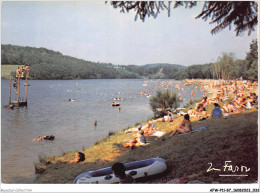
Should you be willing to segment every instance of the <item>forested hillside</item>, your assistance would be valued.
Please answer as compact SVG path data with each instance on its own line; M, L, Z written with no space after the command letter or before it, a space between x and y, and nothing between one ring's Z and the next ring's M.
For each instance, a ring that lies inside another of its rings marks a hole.
M234 79L242 77L243 79L256 80L258 79L258 54L257 39L250 44L250 50L244 60L239 60L235 58L234 54L230 53L224 53L220 56L219 56L217 61L213 63L197 65L192 65L188 67L176 64L165 64L161 63L153 64L148 64L140 66L134 65L114 65L110 63L97 63L83 60L63 55L59 52L52 51L45 48L40 48L26 47L11 45L1 45L1 63L2 67L7 64L12 65L30 65L30 79L105 79L136 78L175 79L179 80L182 79ZM2 73L2 78L4 77Z
M57 52L43 48L24 47L20 46L10 45L2 45L1 60L1 64L4 65L8 64L11 65L30 65L30 78L33 79L101 79L128 78L169 78L169 76L162 72L167 72L166 68L170 68L174 72L181 68L186 68L180 65L162 64L156 64L149 68L141 66L131 65L126 66L124 65L117 65L101 63L97 63L83 60L63 55L59 52Z
M110 78L136 78L139 76L137 74L121 69L119 70L114 68L108 67L106 65L78 59L69 56L65 56L58 52L57 52L43 48L39 48L25 47L10 45L2 45L1 48L2 49L1 56L1 64L24 65L30 65L30 78L33 79L81 79Z

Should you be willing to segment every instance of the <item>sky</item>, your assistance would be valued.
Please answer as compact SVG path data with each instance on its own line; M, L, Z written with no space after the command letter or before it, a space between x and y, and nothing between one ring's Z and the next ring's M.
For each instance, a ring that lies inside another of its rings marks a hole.
M132 64L141 65L155 63L163 63L178 64L186 66L197 64L203 64L217 61L218 57L224 52L228 53L233 52L237 59L245 59L247 51L249 53L249 46L253 39L257 39L257 32L252 32L249 37L246 31L242 36L236 36L234 27L230 30L227 28L213 36L210 32L215 25L201 19L195 19L202 9L202 3L191 9L182 7L171 10L171 15L169 18L167 11L162 11L155 20L153 17L147 18L144 23L139 19L135 22L135 12L121 13L119 9L114 9L110 4L103 1L36 1L4 1L1 5L1 43L14 45L35 47L37 48L42 47L63 53L62 54L90 61L126 65Z

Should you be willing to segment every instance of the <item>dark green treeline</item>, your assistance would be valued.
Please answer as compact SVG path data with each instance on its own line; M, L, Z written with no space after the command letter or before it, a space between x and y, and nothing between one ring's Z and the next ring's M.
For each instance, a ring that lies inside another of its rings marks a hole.
M110 63L98 63L75 58L44 48L25 47L12 45L1 45L1 64L4 65L8 64L17 65L30 65L30 78L33 79L117 79L124 78L131 79L141 78L178 79L176 80L185 79L232 79L241 78L255 81L258 77L258 54L257 39L250 44L250 50L244 60L237 60L232 53L222 53L222 54L215 63L211 63L198 65L194 65L187 67L176 64L149 64L140 66L134 65L114 65Z

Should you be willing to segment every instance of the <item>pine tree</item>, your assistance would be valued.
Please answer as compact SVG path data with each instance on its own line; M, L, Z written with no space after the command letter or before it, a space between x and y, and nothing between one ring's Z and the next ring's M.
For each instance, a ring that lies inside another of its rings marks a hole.
M205 1L203 8L201 12L196 18L201 18L206 21L210 18L211 20L210 24L217 24L211 31L212 34L216 34L227 27L229 27L230 30L233 24L235 27L234 31L235 31L237 36L243 34L241 33L248 30L248 36L253 30L254 32L256 25L257 27L258 19L257 21L258 6L257 2L253 1ZM119 11L124 13L133 10L136 12L135 19L136 21L138 17L143 21L145 21L146 16L150 17L151 16L155 18L157 17L161 10L168 10L168 16L170 16L171 1L166 2L162 1L110 1L111 5L115 8L122 9ZM187 8L191 8L197 5L197 1L174 1L173 9L181 6L185 6Z
M151 98L150 100L150 104L151 108L154 113L154 117L156 118L164 116L167 112L168 109L174 109L178 107L178 101L176 95L176 93L171 92L168 90L165 92L160 91L162 90L158 90L156 95Z

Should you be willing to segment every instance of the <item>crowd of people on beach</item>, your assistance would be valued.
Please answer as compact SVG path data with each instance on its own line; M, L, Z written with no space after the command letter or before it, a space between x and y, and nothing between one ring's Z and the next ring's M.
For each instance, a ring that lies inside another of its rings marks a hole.
M218 81L210 80L207 82L203 81L209 89L213 89L216 95L211 98L207 98L204 92L203 95L203 101L197 103L195 109L188 112L190 116L205 117L207 116L205 107L213 103L216 109L219 106L224 115L226 113L231 113L240 112L245 110L249 110L253 107L258 108L258 97L255 92L257 88L258 84L257 82L243 81L236 80L232 81ZM221 108L219 104L222 104Z
M185 80L184 86L195 85L195 90L192 89L190 94L192 99L198 89L203 91L201 98L197 100L195 105L193 99L189 100L192 106L185 112L179 112L175 109L168 109L166 114L164 116L154 120L149 121L145 126L141 125L125 130L125 133L134 133L129 141L123 143L123 147L129 147L133 149L140 146L144 146L149 144L149 136L153 136L156 133L161 132L156 129L155 124L159 122L169 122L172 126L172 131L169 136L173 136L180 134L188 133L192 131L192 125L191 118L201 121L207 119L216 119L224 116L249 110L253 108L258 108L258 97L256 93L258 86L258 82L254 82L239 80L238 79L229 81L217 80ZM112 165L113 174L120 179L120 183L134 183L134 178L125 173L125 168L124 164L119 162ZM85 155L81 152L77 152L75 155L75 159L68 163L77 163L85 161ZM179 82L174 87L179 91L184 91ZM179 116L183 116L183 120L178 125L175 121ZM169 84L163 83L164 88L172 88L173 86L172 82ZM39 141L43 139L40 135L38 139L34 139ZM94 125L98 125L96 119ZM180 93L177 98L181 98ZM117 98L116 98L113 100L122 100Z
M124 147L128 147L133 148L149 144L147 138L148 137L158 132L154 125L159 122L171 122L173 128L172 132L169 136L173 136L177 134L187 133L192 131L192 124L189 118L199 118L199 120L204 120L210 118L220 118L226 114L235 113L250 109L254 107L258 109L258 97L255 91L256 91L258 87L258 83L256 81L254 82L239 80L232 80L228 81L218 80L185 80L183 87L193 85L195 85L195 88L191 90L190 96L193 97L199 88L203 92L201 98L198 99L195 106L192 99L189 100L193 107L191 107L185 112L181 111L179 112L174 109L168 109L167 113L163 117L153 120L149 121L146 125L128 129L125 133L133 132L133 138L123 144ZM174 81L165 81L160 83L156 82L155 89L162 88L168 89L174 87ZM179 82L175 82L175 88L179 91L185 91L185 88L182 88L180 80ZM183 116L183 119L177 126L174 120L179 116ZM77 153L75 160L70 163L78 163L78 161L79 153ZM34 140L40 141L44 138L40 137ZM114 100L121 100L121 98L114 98ZM211 111L209 111L212 107L209 106L215 106ZM178 92L178 98L181 98L180 94ZM96 119L94 125L98 125Z
M130 141L123 144L124 147L137 147L141 145L145 145L147 141L145 137L149 136L157 131L155 128L155 123L160 122L173 122L173 125L177 125L174 122L175 116L182 116L184 117L180 124L176 127L175 127L170 135L171 136L178 134L187 133L192 131L192 125L190 119L192 117L199 118L199 122L206 119L225 117L230 116L230 113L237 113L255 108L259 109L258 108L258 97L256 91L258 88L258 81L253 82L242 80L231 80L227 81L221 80L186 80L184 85L196 85L195 89L191 91L191 97L194 96L194 91L200 88L203 93L201 98L197 100L198 102L186 112L181 111L176 114L176 110L168 110L166 115L160 118L153 120L149 121L144 127L141 126L137 128L131 128L125 131L126 133L131 132L138 132ZM175 87L179 90L185 90L181 88L179 82ZM190 99L190 104L194 101ZM169 85L165 86L169 88ZM213 108L211 107L213 103Z
M200 99L198 99L196 105L190 98L191 107L185 112L178 113L175 109L168 109L167 113L163 117L150 121L145 125L140 125L136 127L125 130L125 133L134 133L133 138L123 144L124 147L129 147L132 149L149 144L148 138L158 132L154 125L159 122L167 122L172 125L173 129L169 137L179 134L183 134L191 132L194 128L192 128L192 123L190 119L194 117L194 120L217 119L222 117L228 114L237 113L255 108L258 108L258 98L256 91L259 83L255 82L237 80L233 81L197 80L190 80L185 82L185 85L196 85L195 89L191 91L191 98L195 93L193 92L199 88L204 91ZM128 184L135 183L135 179L131 175L126 173L126 169L124 163L118 162L110 166L115 177L119 178L119 183L124 184ZM69 163L78 163L85 160L85 155L77 151L75 159ZM175 120L179 116L183 116L183 119L177 126ZM178 83L175 87L179 90L181 89ZM179 94L177 98L181 98Z

